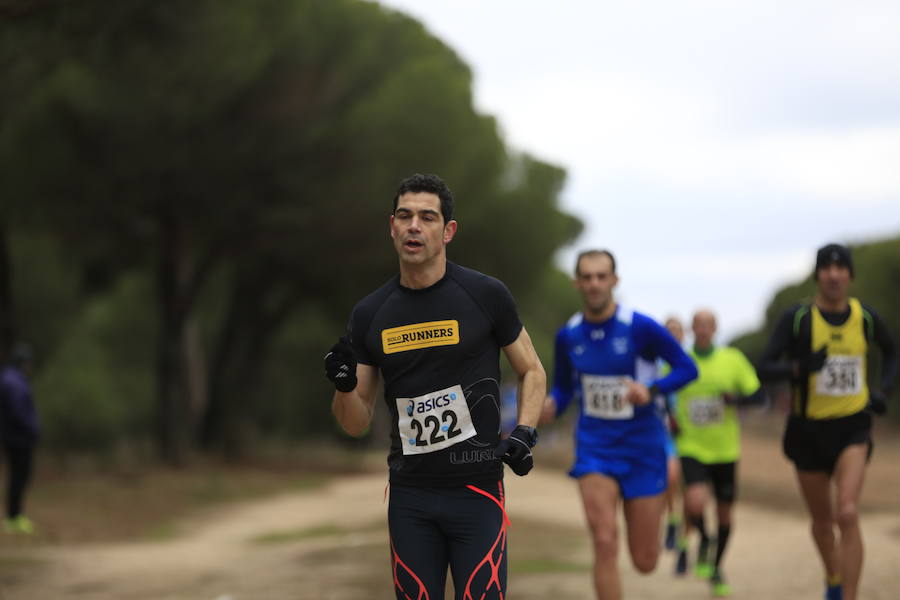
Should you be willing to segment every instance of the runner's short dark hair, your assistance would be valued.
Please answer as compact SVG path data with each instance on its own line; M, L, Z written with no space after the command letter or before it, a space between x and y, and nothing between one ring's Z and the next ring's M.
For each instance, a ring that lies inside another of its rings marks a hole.
M401 181L393 200L393 211L396 211L399 197L407 193L419 193L421 192L432 193L438 196L440 200L440 208L445 224L453 219L453 208L454 202L452 194L445 182L439 176L432 174L421 174L417 173Z
M612 274L616 274L616 261L614 256L609 250L603 249L591 249L580 252L577 256L575 264L575 272L576 278L579 274L579 269L582 258L590 256L607 256L611 263L611 268Z

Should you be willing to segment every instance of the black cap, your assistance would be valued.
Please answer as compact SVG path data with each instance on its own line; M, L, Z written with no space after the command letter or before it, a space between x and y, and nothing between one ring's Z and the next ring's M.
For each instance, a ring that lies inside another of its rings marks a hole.
M844 266L849 270L851 277L854 275L854 271L851 253L848 247L835 243L830 243L817 250L816 259L815 271L833 264Z

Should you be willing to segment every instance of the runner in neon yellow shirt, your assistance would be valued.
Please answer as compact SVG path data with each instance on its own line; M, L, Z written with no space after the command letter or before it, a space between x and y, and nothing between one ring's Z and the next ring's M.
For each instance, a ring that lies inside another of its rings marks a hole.
M687 534L691 527L698 529L701 538L695 573L699 576L710 579L715 597L729 596L732 592L722 573L721 562L731 532L732 510L736 495L736 468L740 455L740 429L737 412L737 406L762 402L759 380L753 367L743 354L735 348L714 346L713 340L716 330L716 320L712 311L700 310L693 317L694 346L690 353L699 370L699 377L676 393L675 418L678 428L676 443L685 483L684 502L686 519L685 538L681 541L676 573L685 573L687 560ZM703 517L710 486L714 492L718 525L715 558L711 563L708 556L709 542Z

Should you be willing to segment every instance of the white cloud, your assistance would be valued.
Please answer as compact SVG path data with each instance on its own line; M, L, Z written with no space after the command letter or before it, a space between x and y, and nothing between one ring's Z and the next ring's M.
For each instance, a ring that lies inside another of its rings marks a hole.
M622 293L657 317L674 310L687 314L700 303L717 307L726 332L754 324L774 290L808 273L815 247L827 241L854 241L900 233L900 3L890 0L868 0L852 3L835 0L764 0L610 3L591 0L491 0L391 0L385 3L417 15L474 67L476 101L481 110L496 115L510 144L565 167L571 175L562 202L586 222L587 229L578 246L612 247L623 265ZM574 249L564 250L561 265L568 270Z
M748 146L747 162L756 166L756 177L768 180L773 186L823 199L851 200L855 202L880 201L887 197L894 197L900 203L900 123L891 127L869 128L848 131L784 132L762 136L752 141Z

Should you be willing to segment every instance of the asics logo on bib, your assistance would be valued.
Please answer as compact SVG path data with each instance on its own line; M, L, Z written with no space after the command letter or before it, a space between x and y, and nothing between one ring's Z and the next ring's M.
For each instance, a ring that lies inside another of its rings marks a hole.
M406 351L446 345L454 345L459 343L459 325L457 320L447 320L414 324L382 330L382 341L384 354L389 354Z
M448 406L458 398L456 392L451 392L431 397L425 397L425 399L418 402L412 402L410 406L407 411L411 417L414 412L419 414ZM410 407L415 406L413 411Z

